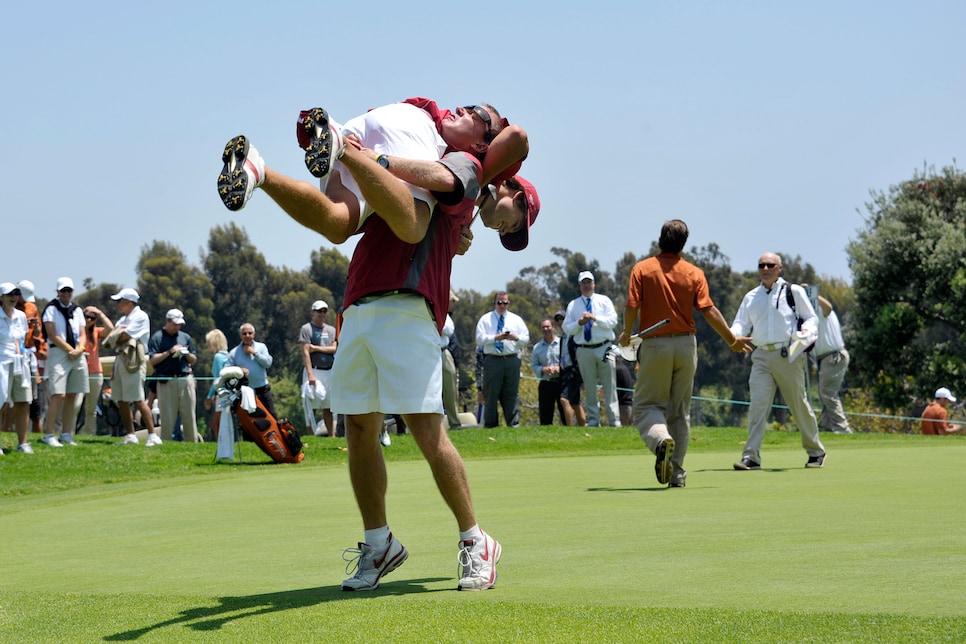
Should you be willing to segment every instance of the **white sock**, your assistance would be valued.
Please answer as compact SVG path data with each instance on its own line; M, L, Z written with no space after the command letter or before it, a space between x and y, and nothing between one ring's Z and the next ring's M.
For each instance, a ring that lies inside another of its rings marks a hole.
M380 528L364 531L364 541L374 549L381 550L385 548L390 535L390 530L388 525L387 525Z
M470 528L469 530L460 532L460 541L472 541L477 542L483 539L483 533L478 524Z

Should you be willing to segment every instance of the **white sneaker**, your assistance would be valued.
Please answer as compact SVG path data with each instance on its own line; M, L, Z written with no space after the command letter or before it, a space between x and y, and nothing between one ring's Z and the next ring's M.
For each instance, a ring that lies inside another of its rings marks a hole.
M387 447L391 445L391 439L387 429L383 428L380 434L379 439L380 443L384 446Z
M147 437L145 443L145 447L157 446L162 444L162 440L157 433L150 433Z
M41 442L51 447L63 447L63 445L56 436L50 434L45 436L41 438Z
M126 434L121 444L129 445L135 445L139 444L139 440L135 433L129 433L131 434Z
M16 451L26 454L34 454L32 447L29 443L22 443L17 446Z
M3 455L4 453L2 447L0 447L0 455Z
M499 542L491 538L488 534L484 533L482 540L476 541L470 540L460 541L459 546L458 561L460 565L460 577L458 585L458 590L478 591L487 589L493 586L497 580L496 565L501 558L502 550Z
M255 188L263 183L265 175L265 164L255 148L250 144L245 136L237 136L226 144L222 157L224 165L217 182L219 196L228 209L234 211L242 210L248 202Z
M75 441L72 435L68 433L63 433L60 437L60 442L64 445L76 446L79 445Z
M385 547L377 551L367 544L359 542L357 548L346 549L343 554L343 559L348 562L346 568L346 574L353 575L342 582L342 591L365 591L374 590L379 587L381 578L403 564L408 557L408 550L390 533Z
M305 162L306 166L312 175L321 179L328 175L335 161L341 158L345 149L345 142L342 132L342 125L331 119L325 109L319 107L301 112L298 121L300 128L298 135L300 146L306 151Z

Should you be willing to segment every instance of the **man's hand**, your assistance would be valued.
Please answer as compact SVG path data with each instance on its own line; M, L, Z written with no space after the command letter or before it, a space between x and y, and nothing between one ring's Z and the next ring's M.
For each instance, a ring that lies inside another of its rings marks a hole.
M472 230L467 226L462 226L460 232L460 237L456 252L459 255L464 255L469 249L472 243L473 237Z

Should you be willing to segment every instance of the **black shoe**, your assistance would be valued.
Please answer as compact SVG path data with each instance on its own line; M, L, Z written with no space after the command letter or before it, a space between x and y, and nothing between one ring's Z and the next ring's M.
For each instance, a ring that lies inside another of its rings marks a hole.
M681 480L677 481L671 481L669 485L670 488L684 488L685 486L685 482L684 480Z
M809 456L809 457L805 465L806 468L822 468L826 457L826 453L818 456Z
M300 124L304 131L304 137L300 135L300 143L307 138L307 145L303 146L306 151L305 158L306 167L312 175L318 178L323 178L328 175L334 162L342 156L345 146L341 131L341 125L331 120L327 112L322 108L314 108L301 113Z
M661 442L656 451L656 456L655 471L657 479L660 484L669 484L673 472L673 466L671 461L675 448L675 444L674 440L670 438L666 438Z
M749 470L760 470L761 468L760 464L753 461L747 457L743 457L742 460L733 464L734 469L742 471Z

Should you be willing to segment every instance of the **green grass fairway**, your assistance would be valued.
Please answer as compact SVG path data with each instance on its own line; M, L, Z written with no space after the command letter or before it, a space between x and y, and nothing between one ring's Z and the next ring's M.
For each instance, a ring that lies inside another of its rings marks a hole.
M655 483L652 458L632 430L614 430L610 442L595 445L584 431L532 430L544 446L508 445L529 430L477 430L454 433L454 440L465 454L481 525L504 545L498 586L482 593L456 593L456 528L409 436L395 438L389 454L391 526L412 556L373 593L342 593L342 550L361 538L361 527L338 442L309 438L306 463L292 466L210 464L214 446L166 446L152 454L143 447L124 450L98 438L56 453L39 445L31 462L22 455L0 456L0 488L20 491L0 497L0 642L138 641L143 642L410 642L837 641L965 641L966 632L966 440L920 437L824 436L829 455L825 468L806 471L797 433L769 432L762 472L735 472L730 464L740 456L742 430L699 430L688 456L688 488L670 490ZM47 463L78 461L81 449L106 455L89 463L91 484L56 489L57 472L32 472ZM36 476L40 492L16 488L17 478ZM119 462L132 472L109 475ZM180 465L165 470L166 458Z

